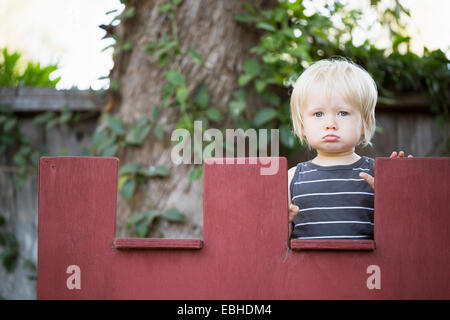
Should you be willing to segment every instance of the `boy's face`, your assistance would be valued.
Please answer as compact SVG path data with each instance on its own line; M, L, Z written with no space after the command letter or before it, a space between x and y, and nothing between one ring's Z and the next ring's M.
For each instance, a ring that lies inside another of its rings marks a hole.
M338 92L333 91L328 101L324 88L318 84L314 84L308 94L302 113L304 135L311 146L319 152L326 153L331 153L336 155L353 151L355 146L360 140L362 133L362 120L360 112L358 108L346 102Z

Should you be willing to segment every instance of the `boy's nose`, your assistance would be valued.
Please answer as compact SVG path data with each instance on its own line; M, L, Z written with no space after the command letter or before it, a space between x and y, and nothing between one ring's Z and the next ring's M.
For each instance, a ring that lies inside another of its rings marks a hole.
M336 123L334 119L334 118L332 119L328 119L326 123L326 127L324 127L328 130L329 129L337 129Z

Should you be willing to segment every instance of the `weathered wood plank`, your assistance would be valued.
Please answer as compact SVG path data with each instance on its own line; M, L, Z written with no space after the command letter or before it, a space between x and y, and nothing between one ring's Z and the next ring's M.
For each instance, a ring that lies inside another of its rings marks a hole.
M15 112L31 112L54 111L59 111L62 107L67 106L74 111L100 111L104 103L103 99L94 90L57 90L53 88L39 87L0 87L0 104L6 104L11 106Z

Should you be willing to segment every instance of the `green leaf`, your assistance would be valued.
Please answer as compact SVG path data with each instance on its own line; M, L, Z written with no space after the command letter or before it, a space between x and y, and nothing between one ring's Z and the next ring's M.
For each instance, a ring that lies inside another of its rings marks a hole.
M158 8L159 12L163 13L171 11L173 11L173 8L171 3L167 3L162 5Z
M47 112L46 112L37 116L35 116L32 122L35 124L43 124L47 122L56 115L54 114L56 113L49 111Z
M249 59L245 61L243 67L243 71L247 74L255 76L260 74L261 70L261 67L258 61L254 59Z
M254 78L254 76L250 74L242 74L244 75L240 75L238 79L238 83L240 86L244 86Z
M10 232L7 232L5 235L6 238L10 248L15 249L18 247L18 242L16 237L14 233Z
M288 126L284 125L280 126L280 140L282 144L288 148L293 148L295 145L295 137Z
M161 215L159 211L155 210L151 210L147 211L143 211L143 219L140 219L135 225L135 232L138 237L144 237L147 235L148 231L153 221L156 217Z
M173 48L179 45L178 41L176 41L174 40L164 44L161 48L154 52L154 56L158 57L163 55L167 53Z
M141 171L141 165L137 163L130 163L126 164L119 169L118 174L120 176L130 174L135 174Z
M2 251L1 256L3 261L2 262L3 265L8 272L12 272L15 268L17 265L18 258L18 254L17 250L12 249L8 246L6 249Z
M281 101L280 99L275 93L271 92L266 92L262 94L262 96L263 100L277 107L279 106Z
M122 15L124 18L130 18L134 17L135 13L135 8L133 7L131 7L125 11Z
M104 129L104 128L99 127L95 132L95 133L92 139L92 143L94 147L98 147L101 143L103 141L107 139L107 133Z
M252 16L247 14L239 14L235 16L235 18L237 21L245 23L252 22L256 20L255 17Z
M164 212L162 215L163 218L171 222L182 222L185 220L185 216L177 209L175 208L171 208Z
M160 114L160 110L158 106L156 105L155 105L152 111L152 115L154 119L158 118Z
M234 91L232 94L235 99L239 101L244 101L245 103L246 97L246 91L244 89L241 89Z
M276 110L275 110L272 108L265 108L258 111L253 120L254 127L255 126L260 126L266 123L275 118L276 118L277 114Z
M26 158L22 155L20 153L16 153L13 158L14 165L15 164L19 166L25 166L26 164Z
M276 30L276 28L269 24L264 22L260 22L256 24L256 27L262 29L273 32L277 31Z
M110 89L114 91L117 91L119 88L120 84L118 80L116 79L112 80L110 80Z
M64 124L68 122L71 118L72 117L72 113L70 111L66 111L64 112L63 112L59 118L59 122L60 124Z
M202 176L203 172L203 168L198 168L193 170L192 170L190 174L189 175L189 182L193 182Z
M173 70L169 70L166 74L167 79L170 84L177 87L185 84L185 79L183 75Z
M131 178L132 179L128 179L124 184L121 191L122 191L122 194L125 200L130 200L135 190L136 184L135 180Z
M158 124L156 124L153 129L153 133L159 141L162 141L164 136L164 131L162 127Z
M121 192L124 185L128 180L129 178L130 180L130 175L121 175L123 176L119 176L118 181L118 191Z
M118 119L120 118L110 116L109 118L108 116L107 123L108 127L114 132L119 135L121 135L125 133L125 126L121 119Z
M46 124L45 128L47 131L54 127L58 122L57 118L53 118L49 120Z
M96 150L99 154L103 153L105 150L116 142L116 138L114 135L110 136L108 136L106 135L104 139L100 141L98 145L94 147L96 148Z
M216 109L208 109L206 112L207 117L212 120L217 122L221 120L221 113Z
M170 171L166 168L162 166L158 166L150 165L146 173L147 176L152 177L165 177L169 175L170 173Z
M203 168L198 168L193 170L192 170L189 177L189 182L193 182L199 178L200 178L203 173Z
M189 93L190 93L188 88L184 86L183 86L179 88L178 88L176 92L176 96L177 100L181 105L185 105L186 103L187 98L189 97Z
M205 83L202 83L195 93L194 96L194 103L201 108L206 108L204 107L208 106L210 98L208 89Z
M151 222L149 223L146 219L138 222L135 226L135 233L137 237L142 238L146 237Z
M115 156L118 150L119 146L117 144L113 144L109 146L102 152L102 156L107 157L111 157Z
M230 107L231 115L234 117L238 117L244 109L245 109L246 105L245 101L232 101L229 106Z
M255 88L257 91L257 92L261 93L263 91L267 84L267 82L262 80L256 80L255 83Z
M150 127L149 125L142 125L140 126L135 126L131 128L129 132L126 136L125 141L129 144L134 145L138 145L142 144L151 128Z
M5 132L9 132L17 123L17 118L9 118L11 119L7 120L5 124L3 129L4 129Z
M263 60L265 63L272 64L279 61L279 56L278 54L274 54L270 53L263 56Z
M133 215L128 219L126 227L129 229L135 225L140 221L145 218L147 212L146 211L142 211Z
M201 66L203 65L203 59L201 55L196 51L193 49L189 49L188 52L192 57L195 63L196 63Z

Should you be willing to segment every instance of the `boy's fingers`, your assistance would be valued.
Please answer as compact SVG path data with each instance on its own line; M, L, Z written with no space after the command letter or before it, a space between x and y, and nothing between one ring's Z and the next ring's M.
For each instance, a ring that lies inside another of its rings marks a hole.
M363 178L374 190L374 178L370 175L366 173L361 172L359 175L362 179Z
M300 211L298 206L294 205L291 204L289 207L289 221L292 222L295 217L296 217L299 212Z
M390 158L401 158L405 157L405 155L404 151L400 151L397 155L397 153L395 150L390 156ZM412 155L409 155L408 158L413 157Z

